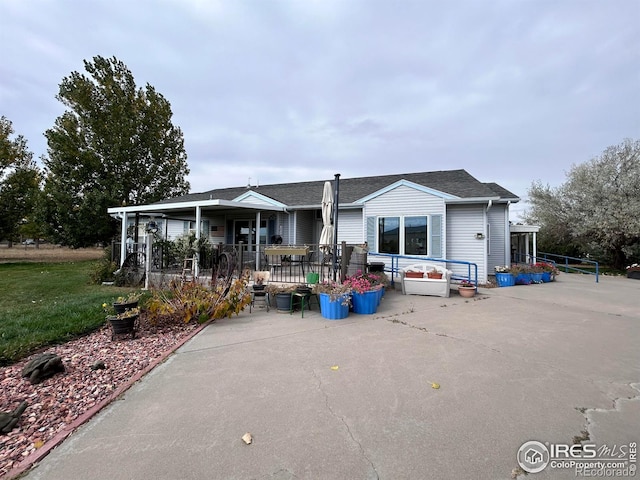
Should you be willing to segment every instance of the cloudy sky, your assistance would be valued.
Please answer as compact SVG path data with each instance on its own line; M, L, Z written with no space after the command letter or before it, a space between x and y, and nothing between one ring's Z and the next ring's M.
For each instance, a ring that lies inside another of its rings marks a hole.
M193 192L230 186L330 179L337 173L345 177L464 168L481 181L495 181L523 198L534 179L555 186L562 184L571 165L585 162L626 138L640 138L640 0L229 0L0 0L0 114L12 121L17 134L22 134L36 157L47 154L44 132L64 110L55 98L61 80L73 71L84 72L83 61L98 55L119 58L132 72L139 87L149 82L172 103L174 124L183 129Z

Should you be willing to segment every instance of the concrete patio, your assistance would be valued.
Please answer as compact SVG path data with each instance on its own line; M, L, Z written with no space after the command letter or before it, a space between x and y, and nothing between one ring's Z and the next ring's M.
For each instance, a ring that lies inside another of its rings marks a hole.
M23 478L31 480L148 479L510 479L517 466L516 453L526 440L566 444L586 430L592 443L613 445L640 441L640 281L617 277L602 277L597 285L591 276L561 274L555 283L481 290L473 299L408 296L388 291L376 315L354 315L339 321L324 320L317 311L291 315L257 309L209 326L69 438ZM575 478L574 471L547 469L528 479ZM247 431L253 435L253 443L247 446L241 438Z

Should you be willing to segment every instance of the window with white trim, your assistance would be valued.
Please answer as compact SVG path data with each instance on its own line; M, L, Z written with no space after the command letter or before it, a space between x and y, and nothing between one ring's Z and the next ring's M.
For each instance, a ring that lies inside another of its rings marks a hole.
M443 239L442 224L443 226L442 215L425 215L421 216L411 216L367 217L367 240L371 250L380 253L407 255L421 255L436 258L441 258L443 253L442 248Z

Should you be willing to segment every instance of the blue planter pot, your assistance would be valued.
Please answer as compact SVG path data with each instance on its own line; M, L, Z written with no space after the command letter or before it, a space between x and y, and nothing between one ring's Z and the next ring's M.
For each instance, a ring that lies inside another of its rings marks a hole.
M384 294L384 288L382 288L376 291L377 295L377 306L379 306L381 302L382 298Z
M331 296L325 293L319 293L319 300L322 317L332 320L345 319L349 313L349 307L348 302L341 298L331 301Z
M551 282L552 280L551 272L543 272L542 275L542 281L546 283Z
M543 283L543 273L530 273L531 277L532 283Z
M354 313L365 314L371 314L376 313L377 310L379 294L378 291L368 291L363 293L353 292L352 297L353 309Z
M518 285L530 285L532 282L531 274L527 273L519 273L515 278L515 284Z
M516 279L514 275L510 273L502 273L498 272L494 275L496 275L496 280L499 287L507 287L514 286L515 284Z

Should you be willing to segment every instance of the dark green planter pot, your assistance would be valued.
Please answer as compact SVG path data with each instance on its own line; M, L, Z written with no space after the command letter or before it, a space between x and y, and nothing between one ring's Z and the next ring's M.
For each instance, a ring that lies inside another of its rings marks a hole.
M138 320L138 315L133 315L122 318L118 318L117 316L108 316L107 319L111 327L112 331L112 340L118 335L130 334L133 336L130 338L135 338L136 324L137 318Z
M290 312L291 306L291 293L277 293L275 296L276 305L277 311L282 312Z
M134 301L136 302L124 303L113 303L113 307L116 313L116 314L120 314L126 312L124 311L129 310L138 307L139 301Z

